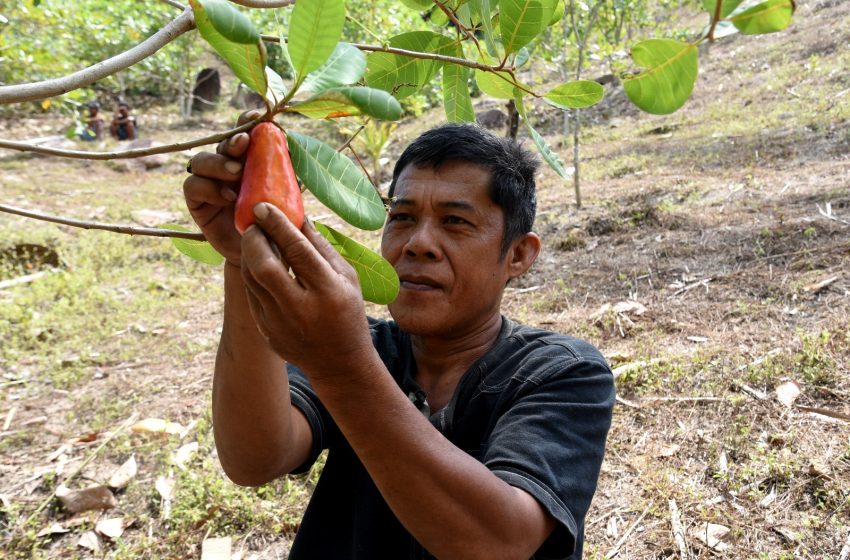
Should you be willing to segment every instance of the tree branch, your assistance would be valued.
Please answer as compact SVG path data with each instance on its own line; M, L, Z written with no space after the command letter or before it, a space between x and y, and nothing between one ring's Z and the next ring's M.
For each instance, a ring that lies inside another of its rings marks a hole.
M86 229L95 229L124 234L157 237L171 237L194 240L205 241L205 236L201 233L184 232L154 228L142 228L131 226L84 221L45 214L2 204L0 204L0 211L21 216L64 225Z
M175 0L160 0L163 2L174 7L179 9L184 10L188 7L184 5L183 5Z
M240 132L247 131L264 118L260 118L232 129L201 138L188 141L153 147L107 152L97 152L81 150L68 150L34 145L23 142L8 141L0 139L0 148L51 155L76 159L99 160L129 159L164 153L173 153L205 145L213 144L226 139Z
M38 82L0 86L0 104L4 104L37 100L57 96L88 85L98 80L129 67L153 54L179 36L195 27L193 13L189 8L155 34L131 49L113 57L67 76Z

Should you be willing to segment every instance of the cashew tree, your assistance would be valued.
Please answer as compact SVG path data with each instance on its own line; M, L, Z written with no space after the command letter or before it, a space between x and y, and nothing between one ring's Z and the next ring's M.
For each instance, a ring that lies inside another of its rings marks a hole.
M402 0L418 24L393 35L371 28L349 13L343 0L189 0L187 6L176 0L160 0L175 13L171 20L146 38L108 58L58 78L0 85L0 105L42 101L63 96L144 62L161 49L197 32L231 68L239 80L264 99L265 114L255 121L192 140L163 146L108 152L57 149L11 140L0 140L0 148L41 153L61 157L107 160L174 152L216 143L278 114L297 113L315 119L339 119L358 116L393 122L404 115L400 101L438 82L447 121L475 121L469 83L493 98L513 101L525 129L545 161L560 177L569 178L562 160L532 125L528 117L529 100L538 99L563 110L585 109L603 99L603 86L592 80L575 79L541 90L520 80L518 69L528 58L528 48L561 20L568 5L558 0ZM653 114L670 114L684 105L692 91L698 74L698 44L714 40L719 31L758 34L780 31L789 25L795 8L794 0L770 0L744 3L740 0L701 0L710 22L692 41L653 37L631 47L632 66L619 75L628 98L639 108ZM360 229L375 230L384 225L385 203L362 168L341 150L295 130L285 131L294 169L304 188L345 221ZM319 229L359 273L364 299L380 303L392 301L398 289L398 280L391 266L374 252L323 224ZM204 262L218 262L217 256L198 233L165 229L147 229L105 224L84 224L123 233L171 237L180 250ZM267 44L278 44L293 74L287 80L268 66ZM2 205L0 210L41 218L46 216ZM0 13L0 25L15 25L15 20Z

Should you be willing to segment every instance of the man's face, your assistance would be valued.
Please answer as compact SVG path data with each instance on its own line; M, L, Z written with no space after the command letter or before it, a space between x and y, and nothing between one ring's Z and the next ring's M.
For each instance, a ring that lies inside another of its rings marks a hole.
M400 294L388 308L394 319L403 329L412 334L437 336L457 336L476 330L499 312L501 297L506 283L512 274L508 265L509 259L501 258L501 245L504 233L504 215L502 209L492 201L489 195L490 171L469 161L447 161L438 169L408 165L399 175L382 241L382 255L395 267L400 279Z
M119 115L123 117L127 116L129 112L129 109L125 106L121 105L123 106L119 106L118 111Z

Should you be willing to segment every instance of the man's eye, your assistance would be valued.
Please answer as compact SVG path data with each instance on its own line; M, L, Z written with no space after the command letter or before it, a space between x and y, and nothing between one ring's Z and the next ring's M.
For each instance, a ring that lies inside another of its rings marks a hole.
M408 214L404 213L394 213L389 216L390 221L408 221L412 219L412 216Z
M460 217L456 216L449 216L445 219L445 223L450 224L465 224L469 223L468 221Z

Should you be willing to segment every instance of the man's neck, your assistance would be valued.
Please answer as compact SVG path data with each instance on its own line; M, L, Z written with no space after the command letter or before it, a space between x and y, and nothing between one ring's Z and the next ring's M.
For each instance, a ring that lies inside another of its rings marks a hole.
M461 336L449 337L434 337L411 335L413 353L417 368L416 381L426 393L432 411L442 408L451 398L460 379L469 368L490 349L497 338L502 326L502 318L500 314L495 314L478 328Z

